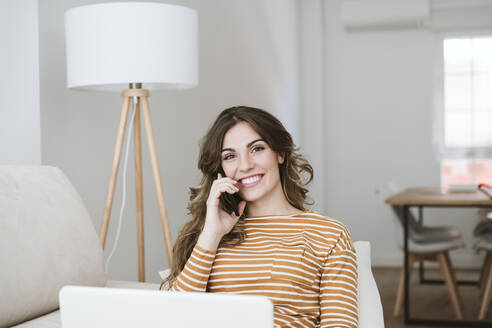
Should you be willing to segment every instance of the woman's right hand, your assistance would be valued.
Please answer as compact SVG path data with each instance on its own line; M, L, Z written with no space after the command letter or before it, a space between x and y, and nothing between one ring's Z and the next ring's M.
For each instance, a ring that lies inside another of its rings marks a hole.
M230 232L241 216L246 206L246 201L241 201L238 205L238 210L239 216L236 216L234 212L228 213L222 209L220 197L223 192L233 194L239 191L238 182L228 177L224 177L218 172L218 177L212 184L208 199L206 203L207 207L205 223L203 230L197 242L200 247L208 250L215 251L220 241L224 235Z

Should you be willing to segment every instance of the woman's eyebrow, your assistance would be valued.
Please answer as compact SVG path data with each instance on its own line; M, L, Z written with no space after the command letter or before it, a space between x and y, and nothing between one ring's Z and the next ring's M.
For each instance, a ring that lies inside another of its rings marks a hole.
M246 148L248 148L252 146L254 144L259 141L264 141L266 140L260 138L255 140L254 140L247 144ZM230 151L236 151L232 148L225 148L221 150L221 152Z

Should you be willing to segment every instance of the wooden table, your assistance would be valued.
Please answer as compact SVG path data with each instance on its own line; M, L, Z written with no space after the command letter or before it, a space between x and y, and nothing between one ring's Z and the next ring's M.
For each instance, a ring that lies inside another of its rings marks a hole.
M409 188L387 199L386 203L393 206L400 206L403 208L404 234L404 256L405 282L404 313L404 324L445 326L489 327L492 325L490 322L478 321L420 319L410 317L410 302L408 255L408 213L411 207L419 207L419 217L423 218L422 211L423 207L468 207L472 208L481 207L492 207L492 200L481 191L477 191L473 193L448 193L437 187L424 187L420 188ZM422 266L421 268L421 278L422 276Z

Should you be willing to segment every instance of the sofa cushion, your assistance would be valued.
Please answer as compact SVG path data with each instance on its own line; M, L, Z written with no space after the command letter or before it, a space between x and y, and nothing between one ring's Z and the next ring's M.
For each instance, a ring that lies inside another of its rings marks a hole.
M65 176L57 167L15 165L13 166L0 166L0 262L2 266L0 273L0 327L9 326L52 311L58 308L58 291L65 285L81 285L104 286L106 282L106 274L104 268L102 248L89 215L79 195Z
M151 283L145 282L125 281L115 280L108 280L106 286L106 287L111 288L118 288L139 289L159 290L160 284Z
M60 310L56 310L54 311L37 318L27 321L13 327L20 328L60 328L61 326Z
M38 328L57 328L61 327L60 311L58 310L37 318L30 320L14 327L19 328L29 328L33 327ZM106 286L106 287L113 288L141 289L158 290L160 286L159 284L147 283L136 282L130 281L124 281L108 280Z

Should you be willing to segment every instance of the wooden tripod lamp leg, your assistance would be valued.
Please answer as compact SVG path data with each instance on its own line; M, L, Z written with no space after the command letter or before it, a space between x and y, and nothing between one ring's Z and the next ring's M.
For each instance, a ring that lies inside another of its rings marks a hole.
M140 98L142 107L143 116L150 155L154 178L154 181L161 220L162 227L165 241L169 267L171 266L172 256L172 239L168 222L167 213L165 204L163 188L162 186L160 172L154 138L148 101L148 97L144 96Z
M144 226L143 203L143 189L142 166L141 144L140 103L139 101L136 105L134 121L134 138L135 172L136 198L137 224L138 255L138 278L140 282L145 282L145 262L144 239Z
M112 205L118 172L121 154L125 133L125 128L127 123L129 106L129 97L124 96L117 137L115 149L113 158L112 167L109 184L107 190L105 203L103 217L101 226L100 237L101 244L104 250L107 234L111 213Z

